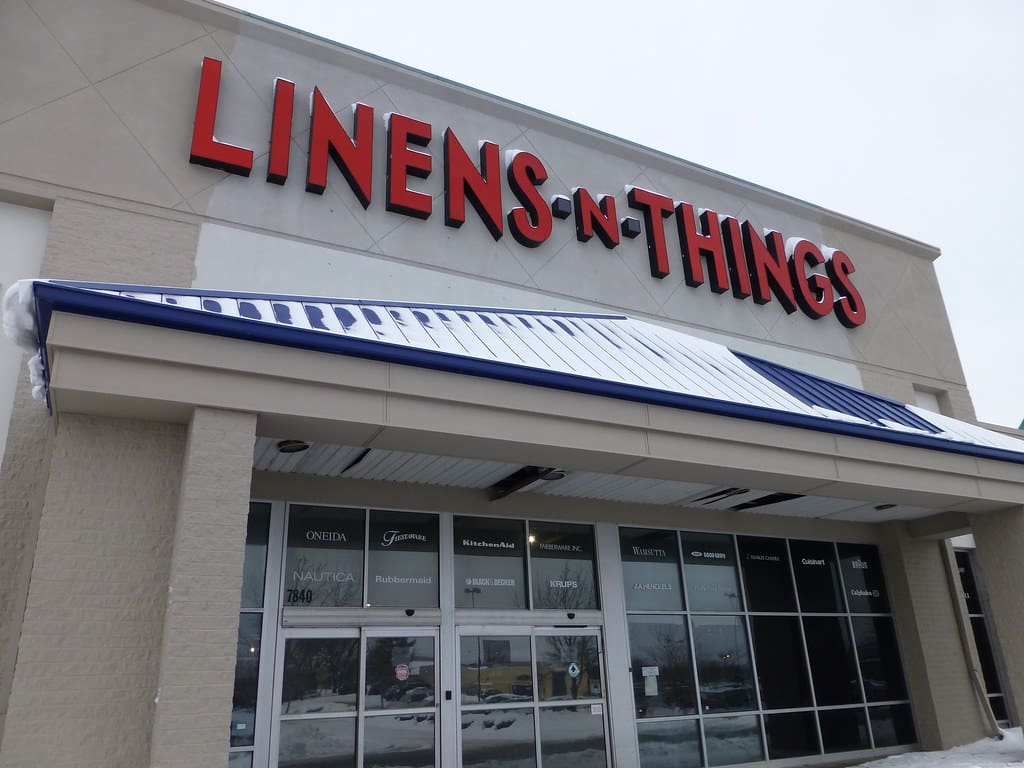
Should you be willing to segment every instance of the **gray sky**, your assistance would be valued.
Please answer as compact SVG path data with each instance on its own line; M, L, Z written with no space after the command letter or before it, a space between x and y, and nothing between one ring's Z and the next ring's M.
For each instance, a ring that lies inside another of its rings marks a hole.
M979 419L1016 427L1024 416L1021 294L1024 260L1011 236L1022 197L1015 180L1024 177L1024 145L1020 142L1024 78L1024 3L1008 0L861 0L838 3L815 0L678 0L629 3L521 0L505 5L453 0L430 3L402 0L368 3L315 0L234 0L245 10L593 127L941 247L937 270Z

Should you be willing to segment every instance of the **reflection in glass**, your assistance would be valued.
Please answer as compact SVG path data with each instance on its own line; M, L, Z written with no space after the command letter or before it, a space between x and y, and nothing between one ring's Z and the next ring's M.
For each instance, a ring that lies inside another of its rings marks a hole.
M748 710L756 708L754 681L745 625L742 617L726 616L692 616L691 619L702 710L706 713Z
M323 765L332 768L356 768L356 717L342 718L284 720L280 721L280 734L278 768L318 768Z
M435 719L433 714L424 713L417 715L367 717L364 722L363 743L363 768L379 768L400 766L404 768L429 768L435 765Z
M763 752L759 718L753 715L705 719L704 728L708 765L712 766L759 761L763 759Z
M566 707L541 708L539 712L541 747L541 761L544 768L597 768L608 765L605 747L603 709L598 704Z
M685 616L648 616L630 615L628 619L631 666L637 718L692 714L696 713L696 699L691 658Z
M683 599L679 566L678 542L676 534L670 531L628 528L621 528L620 533L620 545L627 610L655 610L674 611L683 609Z
M865 714L863 708L840 710L825 710L818 713L824 752L828 753L850 751L869 748L870 745Z
M228 757L228 768L251 768L252 764L252 752L231 752Z
M518 701L533 701L532 664L529 636L462 636L460 643L460 667L462 699L463 704L501 704Z
M769 759L776 759L805 756L820 753L814 712L798 712L769 715L764 716Z
M849 609L853 613L887 613L890 609L878 549L872 545L841 544L837 545Z
M295 714L319 712L346 712L356 709L358 696L359 642L358 638L334 638L296 639L286 639L282 691L282 714Z
M377 607L420 608L437 608L438 604L438 519L437 515L374 510L370 517L367 604Z
M537 675L540 701L547 701L598 698L602 696L600 661L596 636L586 635L540 636L536 636L537 659Z
M792 578L790 573L788 551L784 539L749 537L740 536L737 540L741 568L743 576L749 610L763 612L796 611L796 606Z
M912 715L909 704L873 707L869 709L871 726L875 747L881 748L915 743L917 739Z
M685 720L642 722L637 724L640 756L640 768L698 768L702 765L699 726L697 719Z
M890 617L853 616L852 622L865 693L868 701L887 701L907 698L907 694L893 622Z
M955 556L959 572L962 589L969 614L983 614L980 596L969 553L965 551L956 551Z
M803 620L816 701L819 706L823 706L858 703L862 700L852 643L846 619L837 617L805 617Z
M571 610L597 609L598 603L594 557L594 543L592 526L583 525L531 523L530 540L533 605L534 609L553 609Z
M754 650L763 709L788 709L812 706L812 697L798 618L787 616L752 616L751 620Z
M525 566L525 540L524 525L522 521L455 516L454 521L454 555L456 608L526 609Z
M688 603L691 610L738 611L743 609L736 567L736 562L732 537L728 535L684 532L682 536L683 557Z
M972 617L970 620L985 683L987 694L1002 693L993 650L990 641L984 617Z
M366 689L365 710L433 707L435 703L435 679L434 638L427 636L409 637L374 637L366 639Z
M365 542L365 513L360 510L293 505L289 509L287 544L283 596L285 606L316 607L361 607L363 588L363 553Z
M463 712L461 726L462 768L536 768L536 748L533 709L503 709L483 712Z
M999 721L1007 721L1008 717L1005 700L1002 695L988 696L990 707L992 708L995 718Z
M240 617L236 653L236 662L230 737L230 747L252 746L254 742L254 731L257 700L262 614L256 613L242 613Z
M265 577L271 504L263 503L250 503L245 544L241 601L241 610L260 610L263 606Z
M833 544L828 542L800 541L790 540L790 548L801 611L815 613L830 613L845 612L845 608Z

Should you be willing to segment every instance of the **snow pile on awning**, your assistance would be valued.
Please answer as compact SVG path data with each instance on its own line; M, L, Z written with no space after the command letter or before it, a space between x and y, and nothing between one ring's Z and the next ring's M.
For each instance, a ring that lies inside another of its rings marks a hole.
M588 394L1024 463L1024 442L729 349L725 346L622 315L535 311L401 302L389 302L142 286L39 280L19 282L5 296L4 325L14 339L42 351L36 368L41 393L45 391L47 373L46 340L51 313L59 311L376 360Z

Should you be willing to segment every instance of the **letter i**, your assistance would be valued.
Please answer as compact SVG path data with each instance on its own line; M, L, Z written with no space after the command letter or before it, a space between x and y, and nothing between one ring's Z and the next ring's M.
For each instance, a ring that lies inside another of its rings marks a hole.
M278 77L275 82L273 111L267 181L280 185L284 184L288 175L295 83Z

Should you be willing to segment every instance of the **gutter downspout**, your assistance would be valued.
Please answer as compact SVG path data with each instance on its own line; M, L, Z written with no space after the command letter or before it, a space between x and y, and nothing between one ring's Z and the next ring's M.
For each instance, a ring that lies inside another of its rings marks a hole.
M960 640L968 666L968 671L981 712L989 730L989 736L1001 740L1004 736L991 707L980 668L980 664L973 639L973 631L970 627L962 586L959 577L959 573L951 543L947 538L939 542L943 550L946 577L953 600L954 610Z

